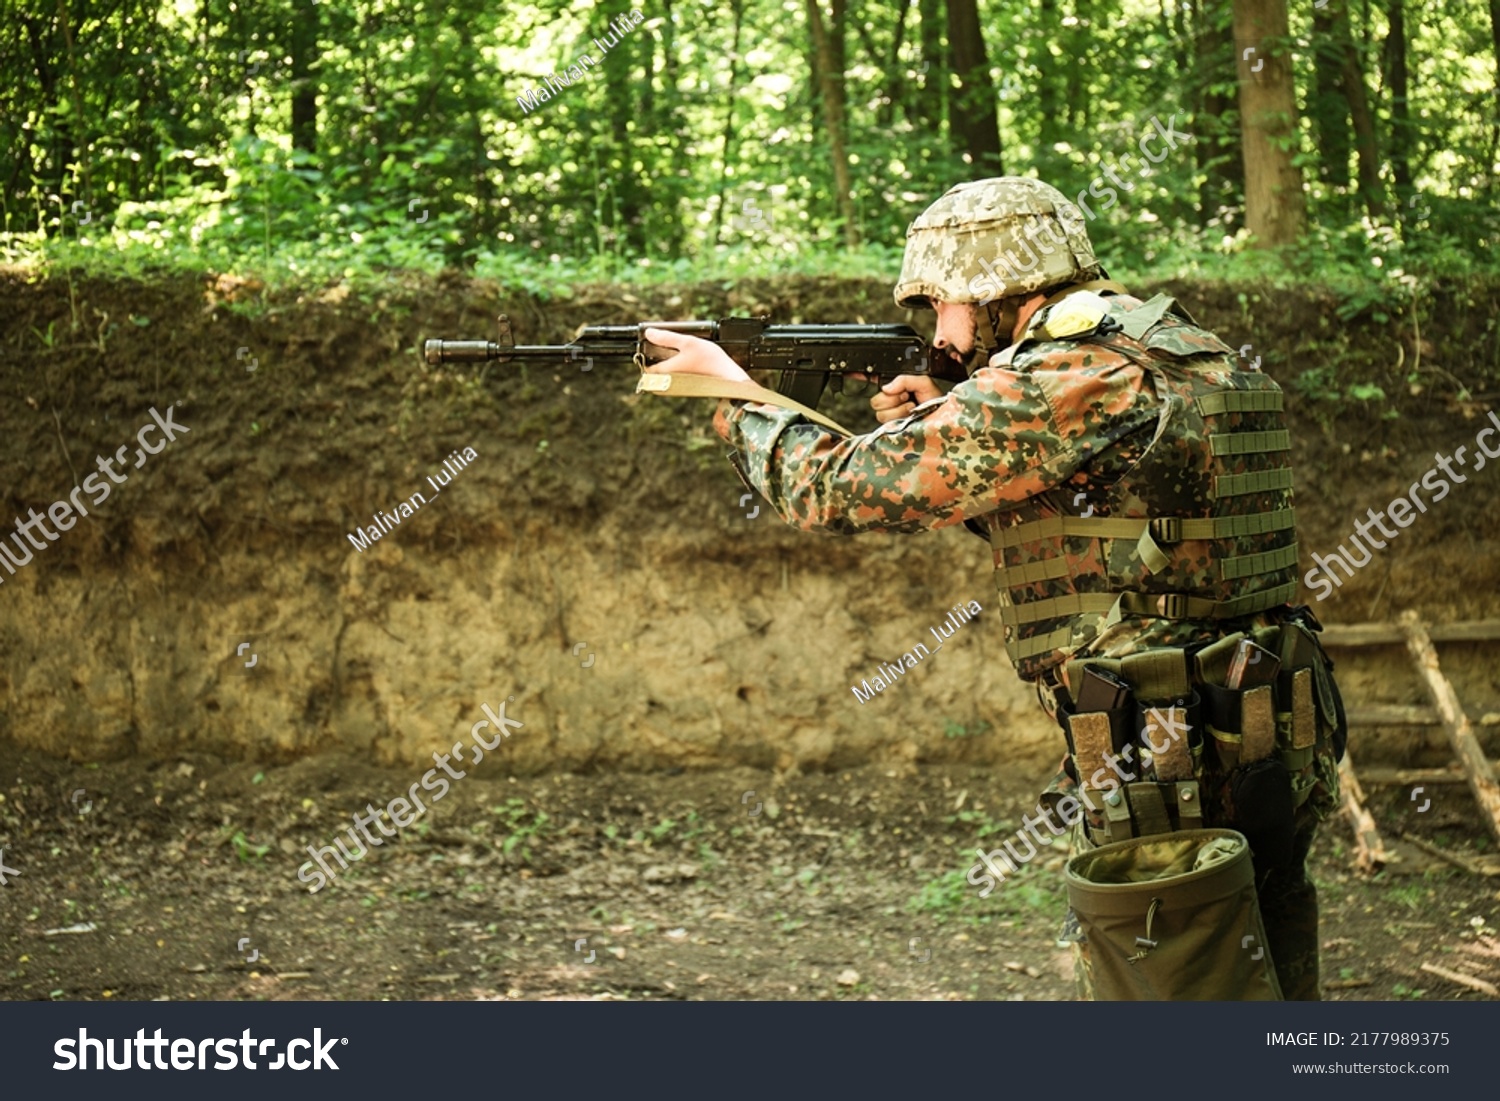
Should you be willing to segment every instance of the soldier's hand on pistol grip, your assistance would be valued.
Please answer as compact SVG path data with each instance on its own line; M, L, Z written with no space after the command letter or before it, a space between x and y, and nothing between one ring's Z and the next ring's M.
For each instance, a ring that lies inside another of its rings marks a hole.
M929 376L922 375L900 375L881 386L880 391L871 398L871 405L879 422L887 423L910 414L918 404L942 396L942 392Z
M648 327L643 335L650 344L677 351L675 355L650 363L645 370L656 372L705 375L736 381L749 381L750 376L717 344L691 335Z

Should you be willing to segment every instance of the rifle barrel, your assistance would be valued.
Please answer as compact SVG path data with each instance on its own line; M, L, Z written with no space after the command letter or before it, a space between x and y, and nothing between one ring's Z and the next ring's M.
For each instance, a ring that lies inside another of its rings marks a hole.
M557 361L578 357L574 354L601 357L629 358L635 353L636 339L633 329L627 340L574 343L566 345L503 345L492 341L428 339L424 345L424 359L430 365L516 360Z

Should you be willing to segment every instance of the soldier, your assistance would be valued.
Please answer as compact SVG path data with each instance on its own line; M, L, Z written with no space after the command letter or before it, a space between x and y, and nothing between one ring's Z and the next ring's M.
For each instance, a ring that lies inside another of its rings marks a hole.
M1089 810L1073 821L1074 852L1115 840L1201 826L1235 827L1249 838L1271 960L1284 998L1318 999L1317 895L1303 867L1316 824L1335 804L1344 715L1309 611L1289 604L1298 594L1288 446L1280 389L1163 294L1144 302L1107 278L1095 258L1081 211L1058 190L1036 180L1005 176L954 186L911 224L895 300L900 307L936 310L935 346L967 367L970 378L944 396L926 376L899 376L871 400L881 427L865 435L843 438L788 408L722 400L714 427L735 449L739 473L790 525L828 533L913 532L963 523L993 544L1007 653L1067 735L1069 751L1046 799L1054 806L1076 791ZM1151 745L1149 714L1164 711L1188 734L1174 751L1140 754L1141 772L1113 810L1087 798L1099 753ZM747 379L718 345L689 336L650 329L646 338L678 353L649 369ZM1079 709L1078 698L1088 678L1119 686L1120 696ZM1088 946L1075 936L1080 992L1091 996ZM1246 676L1245 660L1266 662Z

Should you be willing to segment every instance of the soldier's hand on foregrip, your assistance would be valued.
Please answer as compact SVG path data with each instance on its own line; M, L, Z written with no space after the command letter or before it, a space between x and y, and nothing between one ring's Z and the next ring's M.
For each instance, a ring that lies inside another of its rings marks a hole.
M649 355L652 351L650 344L676 351L668 358L649 363L644 370L655 372L705 375L737 381L749 381L750 377L718 344L691 335L649 327L643 334L648 346L644 349Z
M879 422L887 423L910 414L918 404L942 396L942 392L927 375L900 375L881 386L880 392L871 398L871 405Z

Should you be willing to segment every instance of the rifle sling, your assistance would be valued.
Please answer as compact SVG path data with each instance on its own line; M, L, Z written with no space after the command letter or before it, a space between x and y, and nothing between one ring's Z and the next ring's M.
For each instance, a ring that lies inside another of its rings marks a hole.
M757 402L791 410L843 436L853 436L852 432L831 419L804 405L774 391L748 380L730 380L704 375L643 372L637 384L636 392L671 397L723 398L738 401Z

